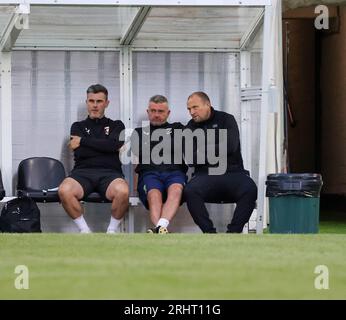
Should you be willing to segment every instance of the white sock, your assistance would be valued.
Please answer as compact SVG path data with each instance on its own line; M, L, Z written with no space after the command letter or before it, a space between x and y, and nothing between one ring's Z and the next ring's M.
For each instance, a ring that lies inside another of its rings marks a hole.
M164 218L160 218L156 226L157 227L159 226L167 228L169 224L169 220L168 220Z
M122 221L122 219L115 219L112 215L110 221L108 228L107 227L107 231L113 230L111 231L113 231L117 230L119 226Z
M75 219L72 220L76 223L77 227L78 225L79 230L84 232L86 231L90 231L90 230L82 214L81 216Z

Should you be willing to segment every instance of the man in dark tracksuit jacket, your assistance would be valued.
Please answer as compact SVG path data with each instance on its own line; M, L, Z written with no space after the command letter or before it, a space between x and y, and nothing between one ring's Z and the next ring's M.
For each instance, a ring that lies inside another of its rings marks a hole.
M157 95L150 98L147 111L150 125L145 127L136 128L131 137L131 149L138 159L138 164L135 170L139 176L137 190L141 201L150 212L150 217L155 228L150 228L147 232L154 233L167 233L167 227L175 215L179 207L181 200L183 188L186 182L186 176L187 166L183 163L182 147L179 152L174 143L175 130L182 132L184 127L180 122L168 123L167 120L170 112L166 97ZM181 140L176 141L180 144Z
M115 233L119 231L119 226L128 207L128 201L129 191L127 183L124 178L119 157L119 150L123 145L124 142L120 140L120 134L125 128L123 123L119 120L114 121L104 116L105 110L109 103L107 89L101 85L97 84L89 87L87 91L87 100L88 116L85 120L73 123L71 129L71 139L69 143L70 149L74 151L74 155L75 165L69 177L64 180L59 188L59 195L64 208L77 225L81 233L89 233L91 232L86 222L83 217L83 212L79 201L87 196L96 190L103 198L112 201L111 214L111 220L106 233Z
M210 141L206 140L205 149L201 150L201 146L193 142L192 151L192 156L188 164L195 168L194 175L184 189L184 197L193 219L204 233L215 233L216 230L205 206L205 202L217 203L222 202L231 202L236 203L236 207L232 221L227 225L227 232L234 233L241 233L245 224L248 222L254 208L257 197L257 188L254 182L248 175L248 171L244 170L240 147L239 132L237 124L233 116L225 112L217 111L212 107L208 96L203 92L194 92L188 99L187 103L189 112L192 118L189 122L186 127L194 132L199 129L199 132L207 136L208 129L215 132L215 139ZM225 160L225 164L223 172L215 170L218 164L211 164L207 154L210 150L210 145L213 145L212 152L223 154ZM219 140L222 130L218 129L226 129L227 142L223 139ZM204 161L197 161L198 153L203 153Z

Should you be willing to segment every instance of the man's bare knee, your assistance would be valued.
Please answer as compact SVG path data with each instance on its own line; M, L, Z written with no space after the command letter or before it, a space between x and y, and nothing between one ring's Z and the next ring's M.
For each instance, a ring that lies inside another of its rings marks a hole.
M161 198L162 196L162 194L160 190L156 189L153 189L149 190L149 191L147 195L148 199L151 198Z
M114 191L117 196L122 197L128 197L129 195L129 188L127 183L123 182L119 182L114 185Z
M121 180L117 181L113 181L107 190L106 195L108 199L113 200L113 198L121 199L128 198L129 196L129 189L128 185L125 181Z
M183 191L183 186L180 184L175 184L171 185L168 189L168 196L172 196L176 197L177 196L181 196Z
M78 199L83 197L83 191L79 189L82 189L72 181L71 181L67 179L69 178L65 179L59 187L58 192L58 194L61 200L69 199L72 198L76 198Z
M72 189L70 185L66 183L64 183L60 185L58 190L58 194L61 199L65 198L69 196L71 196L72 192Z

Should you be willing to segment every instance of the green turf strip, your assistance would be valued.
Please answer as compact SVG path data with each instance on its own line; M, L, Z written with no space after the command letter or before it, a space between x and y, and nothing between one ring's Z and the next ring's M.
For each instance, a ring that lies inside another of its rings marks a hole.
M346 234L346 212L342 211L322 211L320 214L320 224L319 229L320 233L325 233L342 234Z
M170 234L166 235L132 234L111 235L101 234L82 235L78 234L1 234L0 239L0 299L346 299L346 235L340 234L296 235L236 235ZM16 265L26 265L29 269L29 290L17 290L14 286L16 275L14 271ZM314 283L317 276L314 272L316 265L326 265L329 270L329 290L315 290Z

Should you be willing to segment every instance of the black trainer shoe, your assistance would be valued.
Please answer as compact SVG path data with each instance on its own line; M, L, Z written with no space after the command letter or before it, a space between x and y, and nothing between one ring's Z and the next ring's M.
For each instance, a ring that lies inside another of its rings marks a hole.
M169 233L167 228L165 227L159 226L155 228L157 232L155 233L161 234L165 234Z
M169 233L167 228L166 227L158 226L159 227L149 228L147 231L147 233L165 234Z

